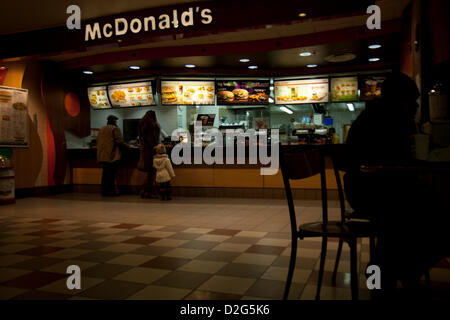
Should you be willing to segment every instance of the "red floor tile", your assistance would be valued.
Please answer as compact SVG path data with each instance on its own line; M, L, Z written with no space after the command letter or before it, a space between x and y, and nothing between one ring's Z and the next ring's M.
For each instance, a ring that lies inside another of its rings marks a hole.
M41 256L55 252L62 250L64 248L48 246L40 246L38 247L37 247L21 251L16 253L16 254L32 256Z
M62 274L53 273L38 271L27 274L14 279L8 280L0 285L8 287L13 287L27 289L36 289L58 280L62 278L66 277L66 275Z
M240 230L222 229L215 229L211 231L210 230L209 234L222 235L227 235L232 236L240 232Z
M146 237L141 236L137 236L135 237L122 242L125 243L136 244L140 244L147 245L156 241L161 240L160 238Z

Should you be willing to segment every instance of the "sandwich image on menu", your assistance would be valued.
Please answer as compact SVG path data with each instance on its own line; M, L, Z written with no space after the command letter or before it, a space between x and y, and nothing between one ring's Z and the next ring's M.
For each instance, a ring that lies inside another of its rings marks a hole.
M161 99L163 105L213 105L215 96L214 95L215 86L213 81L161 81Z
M220 104L268 104L269 95L270 93L270 82L265 80L251 80L229 81L223 80L225 81L217 81L217 102Z

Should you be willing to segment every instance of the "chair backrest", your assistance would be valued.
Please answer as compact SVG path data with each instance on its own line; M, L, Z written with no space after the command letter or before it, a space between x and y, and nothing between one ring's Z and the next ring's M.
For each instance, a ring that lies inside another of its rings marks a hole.
M310 177L320 173L320 153L318 149L307 145L303 146L294 146L289 145L285 146L280 144L280 166L282 174L289 211L292 236L296 235L297 231L297 226L294 203L289 180L297 180Z
M293 198L289 180L295 180L307 178L321 173L322 169L325 173L325 157L331 157L337 185L341 212L341 221L345 220L345 201L343 188L339 171L347 169L347 162L345 154L346 149L343 145L335 146L315 146L309 145L293 146L284 146L280 145L280 165L285 187L286 196L288 203L291 225L292 234L297 233L297 225ZM321 175L322 207L322 220L325 225L328 221L326 180L325 175Z

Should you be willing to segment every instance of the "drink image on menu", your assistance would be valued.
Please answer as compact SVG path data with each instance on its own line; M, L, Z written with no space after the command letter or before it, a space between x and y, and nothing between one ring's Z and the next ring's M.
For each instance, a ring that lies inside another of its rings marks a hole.
M385 78L385 76L368 76L360 79L360 100L365 101L380 98L382 93L381 90L381 86Z

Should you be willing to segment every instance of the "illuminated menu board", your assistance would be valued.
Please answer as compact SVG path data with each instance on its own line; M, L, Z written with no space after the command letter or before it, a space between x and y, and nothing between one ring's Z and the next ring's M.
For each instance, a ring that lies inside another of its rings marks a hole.
M270 81L261 81L257 80L247 81L236 81L222 80L216 82L217 90L217 104L246 104L250 105L255 104L267 104L269 103L268 99L270 94Z
M170 80L164 81L161 81L161 101L162 105L214 105L215 92L215 85L214 81L178 81Z
M127 107L144 106L155 105L155 102L152 88L152 84L151 80L146 82L140 82L120 84L114 84L108 86L108 92L111 103L113 107Z
M332 102L339 102L358 101L358 81L357 77L343 77L341 78L331 78L331 86Z
M94 109L107 109L111 108L107 95L107 90L106 86L96 86L92 87L88 87L88 96L90 103L91 107Z
M274 81L275 93L275 104L294 104L317 103L329 102L329 82L327 78L322 79L293 80Z
M359 80L360 96L360 100L363 101L371 100L379 98L381 98L382 92L382 84L386 78L386 76L364 76L366 77L361 77Z

